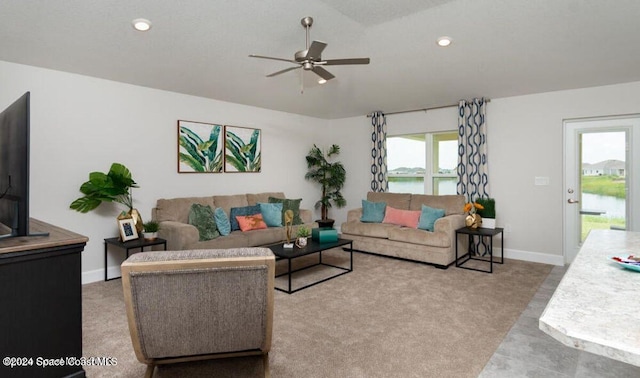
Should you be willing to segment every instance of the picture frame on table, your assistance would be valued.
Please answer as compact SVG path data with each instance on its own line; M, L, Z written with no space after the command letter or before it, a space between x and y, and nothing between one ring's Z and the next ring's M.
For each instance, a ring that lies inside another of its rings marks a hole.
M131 240L137 239L139 236L134 222L132 218L128 218L126 219L119 219L118 222L120 234L121 241L124 242Z

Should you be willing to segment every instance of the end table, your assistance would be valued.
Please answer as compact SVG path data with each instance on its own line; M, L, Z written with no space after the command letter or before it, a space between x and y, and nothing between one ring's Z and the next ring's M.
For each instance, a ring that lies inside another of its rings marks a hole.
M108 281L122 277L118 277L108 278L107 253L108 245L112 245L120 248L126 250L126 254L125 261L129 256L130 250L139 248L141 253L145 247L148 247L156 245L162 245L164 250L166 251L167 245L166 247L167 240L162 238L158 238L151 240L147 240L142 237L124 242L122 242L118 236L113 238L108 238L104 239L104 263L105 269L104 273L105 277L104 281Z
M500 261L495 261L496 264L504 264L504 239L503 228L496 228L492 229L488 228L477 228L463 227L455 231L456 237L455 244L455 266L460 268L488 273L492 273L494 261L493 250L493 236L502 234L501 242ZM489 248L488 246L489 259L476 257L472 257L470 245L469 244L467 252L460 257L468 256L465 260L459 262L458 245L458 235L461 234L468 235L469 243L472 243L475 236L479 236L481 240L485 237L489 237ZM489 263L489 270L485 270L462 266L470 260L484 261Z

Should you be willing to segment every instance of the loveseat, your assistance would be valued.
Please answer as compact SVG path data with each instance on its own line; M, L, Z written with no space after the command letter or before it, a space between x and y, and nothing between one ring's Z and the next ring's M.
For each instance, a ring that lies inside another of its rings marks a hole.
M200 231L193 225L188 223L190 212L193 204L208 206L212 209L222 208L227 217L230 217L232 208L240 208L255 205L259 203L268 203L270 197L274 198L285 199L284 193L280 192L264 192L266 193L227 195L217 195L202 197L187 197L158 200L155 208L152 209L152 218L160 223L158 236L167 240L167 250L216 249L263 246L280 242L286 239L285 227L271 227L246 231L236 230L225 236L219 236L210 240L200 240ZM298 227L304 225L310 229L318 226L312 220L313 215L311 210L300 208L299 213L301 224L293 226L292 237L295 238Z
M392 193L368 192L366 201L375 204L385 203L387 214L383 220L363 222L363 208L348 210L347 221L341 225L342 237L353 240L353 248L360 251L428 263L440 268L446 268L455 261L455 230L465 226L465 215L463 211L465 200L463 195L422 195L403 193ZM423 205L432 209L440 210L440 217L432 224L433 232L412 227L402 226L389 219L389 206L397 213L398 211L416 216L415 212L424 213ZM459 249L466 246L465 239L461 237Z

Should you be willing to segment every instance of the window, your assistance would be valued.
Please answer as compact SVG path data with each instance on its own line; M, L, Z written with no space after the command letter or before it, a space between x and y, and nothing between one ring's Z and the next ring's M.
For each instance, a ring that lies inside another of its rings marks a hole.
M445 133L433 133L392 136L387 138L387 156L389 187L389 192L421 194L456 194L457 176L456 170L457 158L458 136L456 132L449 132Z

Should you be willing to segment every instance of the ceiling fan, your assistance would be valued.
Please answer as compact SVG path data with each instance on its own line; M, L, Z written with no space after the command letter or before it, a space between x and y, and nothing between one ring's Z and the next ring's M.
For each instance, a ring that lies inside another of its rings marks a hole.
M309 31L313 23L313 17L304 17L301 21L302 26L306 29L306 49L296 52L293 60L281 58L250 54L249 57L274 60L289 62L297 65L297 66L284 69L266 76L271 77L282 74L286 72L300 68L313 72L322 78L325 82L334 78L335 76L321 66L343 65L369 64L370 58L356 58L340 59L322 60L321 55L327 44L323 42L317 41L310 42Z

